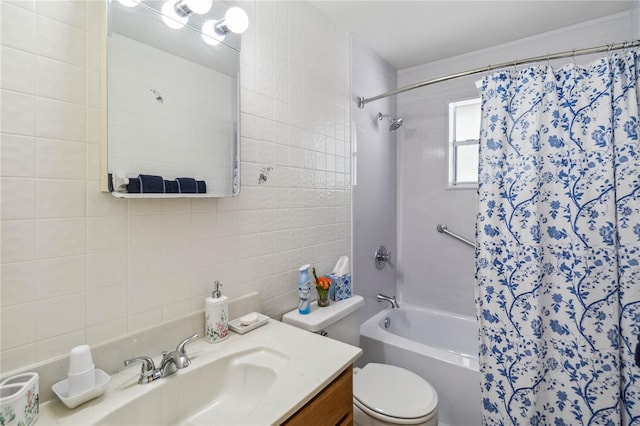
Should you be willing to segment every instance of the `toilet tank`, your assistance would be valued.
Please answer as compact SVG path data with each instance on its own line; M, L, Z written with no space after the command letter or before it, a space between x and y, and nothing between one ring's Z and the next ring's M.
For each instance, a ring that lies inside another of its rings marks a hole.
M350 298L339 301L332 301L329 307L318 307L315 301L311 306L311 313L304 315L300 314L297 309L289 312L283 316L282 322L298 327L311 332L323 334L329 337L355 346L359 346L360 325L360 309L364 304L363 296L355 295Z

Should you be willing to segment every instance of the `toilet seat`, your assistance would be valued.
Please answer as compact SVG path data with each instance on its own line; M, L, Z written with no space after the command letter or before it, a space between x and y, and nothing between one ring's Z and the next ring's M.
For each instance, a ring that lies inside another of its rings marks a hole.
M353 380L354 404L363 411L369 415L380 420L396 424L413 424L426 422L436 415L438 399L436 391L428 382L409 370L395 366L376 363L369 363L355 374Z

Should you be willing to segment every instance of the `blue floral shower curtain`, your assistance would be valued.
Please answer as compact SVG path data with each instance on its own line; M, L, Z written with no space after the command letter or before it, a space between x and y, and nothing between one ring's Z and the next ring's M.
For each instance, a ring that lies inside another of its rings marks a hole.
M477 224L476 281L476 302L480 328L480 360L484 425L597 425L640 424L640 368L634 365L634 349L640 330L640 148L639 144L640 58L635 50L605 57L584 68L571 63L558 70L545 66L496 73L485 78L482 91L482 119Z

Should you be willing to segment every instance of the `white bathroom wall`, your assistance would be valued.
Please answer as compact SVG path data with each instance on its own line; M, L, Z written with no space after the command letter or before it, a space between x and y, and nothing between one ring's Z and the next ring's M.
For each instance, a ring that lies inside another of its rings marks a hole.
M242 38L241 69L241 195L232 199L171 199L122 200L100 192L100 21L103 2L95 1L0 1L1 86L1 233L0 372L5 372L66 353L74 346L83 343L95 344L203 309L204 300L214 280L223 282L223 292L232 298L258 290L261 295L262 312L275 317L297 306L295 287L298 266L312 262L321 274L331 269L340 255L351 255L349 37L306 2L294 1L242 1L250 17L250 27ZM268 180L260 185L257 178L263 170Z
M392 253L392 260L395 264L396 252L396 136L402 129L395 132L389 132L389 120L380 121L376 118L379 112L396 116L396 101L394 96L366 105L363 109L357 108L357 96L370 97L395 89L397 82L397 71L373 53L369 48L356 38L352 37L351 49L352 61L351 77L352 91L352 117L355 136L353 140L354 156L357 165L353 171L355 185L352 190L353 204L353 279L355 291L364 297L366 304L361 316L362 321L386 306L377 302L375 298L377 293L395 295L395 267L388 264L380 271L375 267L373 254L378 246L383 245Z
M468 315L475 315L474 298L474 249L435 230L438 223L446 223L451 230L473 240L475 233L475 213L476 191L467 189L446 190L446 152L448 137L448 102L480 96L474 84L482 75L457 79L408 92L398 96L398 114L406 120L398 141L398 238L399 244L398 291L402 301ZM635 15L627 13L604 18L452 58L400 71L398 79L401 87L418 82L509 60L608 44L632 39L634 24L637 32L638 15L636 6ZM576 63L583 64L594 60L593 56L576 58Z

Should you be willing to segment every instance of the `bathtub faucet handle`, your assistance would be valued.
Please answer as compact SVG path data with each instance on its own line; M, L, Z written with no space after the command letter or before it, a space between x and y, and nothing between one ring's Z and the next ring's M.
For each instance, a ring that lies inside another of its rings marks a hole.
M391 264L391 252L387 251L386 247L383 245L377 248L374 254L375 265L377 269L383 269L386 263Z
M390 303L392 309L397 309L399 308L399 304L397 303L396 298L395 296L387 296L383 294L379 293L376 297L379 303L380 302L385 301Z

